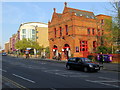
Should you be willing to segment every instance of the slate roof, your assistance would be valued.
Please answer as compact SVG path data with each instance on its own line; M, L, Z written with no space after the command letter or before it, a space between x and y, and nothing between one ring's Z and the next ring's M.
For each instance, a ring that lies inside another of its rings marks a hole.
M76 16L85 16L86 18L90 18L94 19L95 17L94 13L93 12L81 10L72 8L67 7L67 8L70 13L75 12Z
M73 13L71 12L75 12L75 15L78 16L83 16L87 18L90 18L95 19L95 16L93 12L82 10L72 8L66 7L68 11L68 12ZM56 14L60 19L62 15L61 13L56 13Z

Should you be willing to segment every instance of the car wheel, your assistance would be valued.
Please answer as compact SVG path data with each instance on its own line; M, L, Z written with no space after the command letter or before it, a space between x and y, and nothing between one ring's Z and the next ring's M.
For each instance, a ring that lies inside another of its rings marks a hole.
M84 72L88 72L88 68L86 67L84 67Z
M94 71L97 72L98 72L98 70Z
M66 65L66 69L69 70L72 68L68 65Z

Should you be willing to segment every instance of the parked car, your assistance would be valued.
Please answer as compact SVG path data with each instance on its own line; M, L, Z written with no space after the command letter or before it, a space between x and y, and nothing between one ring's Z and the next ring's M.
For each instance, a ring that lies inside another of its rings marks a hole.
M69 58L66 64L66 68L69 70L75 68L82 70L85 72L92 71L96 71L96 72L100 70L100 65L98 63L94 62L91 62L93 61L87 58L81 57L72 57L74 58Z
M7 54L8 53L4 52L3 51L2 56L7 56Z

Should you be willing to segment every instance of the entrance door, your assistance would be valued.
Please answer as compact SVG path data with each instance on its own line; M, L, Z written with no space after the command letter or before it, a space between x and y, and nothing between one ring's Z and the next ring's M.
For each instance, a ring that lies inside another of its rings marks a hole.
M70 46L67 44L65 44L64 47L64 54L66 58L66 59L70 58L71 55L70 50Z
M58 49L56 45L54 45L53 48L53 57L56 58L58 57Z
M80 41L80 51L83 55L83 57L87 57L88 55L88 45L87 41Z

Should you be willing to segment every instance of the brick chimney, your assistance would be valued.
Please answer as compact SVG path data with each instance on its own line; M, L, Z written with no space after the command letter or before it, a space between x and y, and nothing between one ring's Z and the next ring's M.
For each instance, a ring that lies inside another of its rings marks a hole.
M53 8L54 12L55 14L56 12L56 8Z
M67 7L67 2L64 3L65 7Z

